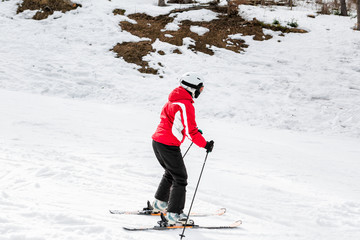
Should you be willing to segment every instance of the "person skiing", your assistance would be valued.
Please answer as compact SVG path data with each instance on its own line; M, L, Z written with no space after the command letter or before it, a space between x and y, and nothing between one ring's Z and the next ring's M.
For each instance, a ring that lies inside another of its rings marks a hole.
M202 77L196 73L190 72L183 75L180 79L180 85L171 92L168 98L168 102L163 106L160 118L161 121L152 137L152 144L155 155L160 164L165 171L155 194L155 199L152 204L153 212L167 212L166 217L169 225L185 224L187 217L183 211L185 204L185 196L188 176L181 152L180 146L187 137L198 146L207 150L207 152L211 152L214 145L214 140L206 141L202 135L202 133L198 128L195 119L194 98L198 98L204 88L204 81ZM193 223L193 220L188 220L188 223Z

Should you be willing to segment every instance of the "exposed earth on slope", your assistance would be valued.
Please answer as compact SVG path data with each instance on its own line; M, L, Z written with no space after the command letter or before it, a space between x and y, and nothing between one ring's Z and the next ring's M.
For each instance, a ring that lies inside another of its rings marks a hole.
M63 13L69 11L76 9L77 7L81 7L81 4L74 3L69 0L24 0L19 6L16 13L20 13L26 10L38 10L36 14L33 17L34 20L40 20L45 19L50 15L51 15L56 11L62 11Z
M157 40L177 46L184 46L184 38L190 38L192 42L188 47L195 52L200 52L211 55L215 54L211 47L223 48L238 53L243 52L248 46L243 39L231 37L236 34L244 36L252 35L254 40L261 41L271 39L271 35L264 33L263 29L269 29L280 32L281 37L286 33L306 33L306 31L301 29L284 27L279 25L266 24L255 19L251 21L244 20L240 15L232 16L231 17L226 14L227 8L218 6L199 6L186 9L173 10L169 14L153 17L143 13L139 13L127 15L128 18L137 22L124 21L120 22L121 29L139 37L148 39L150 40L135 42L128 42L118 43L112 50L117 53L117 57L121 57L127 62L134 63L140 66L139 71L145 73L157 74L158 70L149 67L149 63L142 58L152 52L157 52L151 45ZM179 29L175 31L166 29L166 25L175 21L174 14L189 11L198 10L200 9L208 9L217 13L219 17L210 21L196 21L186 20L180 21ZM205 33L199 34L190 28L195 27L205 29ZM126 10L119 9L115 9L112 13L124 15ZM181 50L177 49L173 53L181 54ZM166 54L161 50L157 50L160 55ZM160 67L162 63L158 63Z
M248 45L240 36L253 36L253 40L262 41L271 39L272 35L266 33L263 29L269 29L277 32L280 36L284 36L284 33L304 33L307 31L296 28L291 28L273 24L266 24L254 18L252 21L243 19L239 14L231 15L228 14L228 8L225 6L202 5L193 7L172 10L167 14L154 17L143 13L138 13L126 15L123 9L114 9L113 15L125 15L129 20L120 22L121 29L141 38L147 39L137 42L125 42L119 43L111 49L120 57L129 63L133 63L139 66L138 70L143 73L152 74L159 74L159 70L149 66L149 62L143 59L146 55L156 52L161 55L166 55L162 49L153 49L153 43L158 40L162 42L171 44L180 48L174 48L171 53L182 54L180 46L183 46L185 41L188 48L195 52L200 52L211 55L214 55L214 47L225 49L238 53L244 52ZM18 5L17 14L27 10L38 10L33 17L34 20L40 20L45 19L56 11L67 12L83 6L69 0L25 0ZM176 22L176 15L180 13L193 11L203 9L211 10L217 14L217 18L210 21L194 21L187 19ZM168 24L178 24L178 29L165 29ZM162 62L157 62L158 68L163 66ZM197 31L193 29L200 29L200 33Z

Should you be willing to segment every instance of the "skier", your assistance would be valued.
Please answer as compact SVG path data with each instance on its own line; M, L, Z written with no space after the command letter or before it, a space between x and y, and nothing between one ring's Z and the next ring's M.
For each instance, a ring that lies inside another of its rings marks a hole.
M214 145L214 141L206 141L202 135L202 133L198 128L195 119L194 98L198 98L204 87L204 82L202 77L195 73L190 72L183 75L180 79L180 86L174 89L170 94L168 98L168 102L164 105L160 117L161 121L152 137L152 144L155 155L165 172L161 180L155 195L155 199L152 205L154 212L167 212L166 217L169 225L180 225L186 222L187 216L183 211L185 203L185 196L188 176L180 149L180 146L187 137L194 143L200 147L205 148L207 152L211 152ZM188 220L188 224L194 221Z

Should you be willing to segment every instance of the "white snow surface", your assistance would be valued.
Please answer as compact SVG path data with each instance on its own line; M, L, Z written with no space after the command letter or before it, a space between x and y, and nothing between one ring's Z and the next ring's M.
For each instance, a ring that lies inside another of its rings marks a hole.
M207 22L216 19L218 14L210 10L202 9L198 10L188 11L177 13L173 13L169 15L170 17L174 18L174 21L167 24L163 30L166 31L176 31L180 29L181 22L185 20L189 20L195 22L203 21ZM191 27L195 29L190 31L192 31L198 33L199 31L199 35L205 34L204 30L205 28L198 26L193 26Z
M204 27L198 26L191 26L190 29L192 32L196 33L201 36L210 31L209 29Z
M199 21L203 21L208 22L212 20L217 19L217 15L219 15L213 11L205 9L198 9L200 10L187 11L178 13L174 13L170 14L170 17L174 17L176 22L180 22L186 20L190 20L195 22Z
M126 14L143 12L156 16L187 5L156 6L157 1L140 0L122 1L76 0L83 7L66 13L57 12L46 20L36 21L31 19L35 10L16 15L18 0L0 1L0 240L171 239L178 239L179 230L163 232L126 232L121 226L152 226L156 224L157 217L109 215L108 209L136 210L144 207L147 199L151 200L163 173L151 149L151 136L159 121L159 113L170 91L178 85L178 77L186 71L198 71L206 78L205 89L195 104L198 124L207 140L215 140L214 151L209 155L194 205L194 211L213 211L220 207L227 207L227 213L222 217L193 218L200 225L227 224L240 218L244 225L234 230L186 230L186 239L268 239L285 240L292 239L317 240L360 239L360 140L360 33L351 29L355 23L355 18L318 15L315 19L305 16L316 11L303 4L296 8L240 6L241 15L248 19L255 18L270 23L277 18L283 25L293 20L310 33L279 36L279 32L265 31L274 37L267 41L254 41L251 36L236 35L231 37L244 39L249 46L241 55L213 47L215 56L192 52L186 47L194 41L187 37L180 49L183 54L170 54L176 47L158 40L152 46L158 50L163 50L165 55L153 53L145 57L154 68L160 61L163 66L160 70L162 77L138 73L136 65L127 63L109 51L117 42L142 40L120 29L119 22L130 18L111 14L115 8L126 9ZM193 145L185 159L189 176L186 211L188 209L205 156L205 150ZM180 19L192 18L209 21L216 16L208 11L194 12L177 15L176 24L181 24ZM183 153L191 143L187 140L182 147Z

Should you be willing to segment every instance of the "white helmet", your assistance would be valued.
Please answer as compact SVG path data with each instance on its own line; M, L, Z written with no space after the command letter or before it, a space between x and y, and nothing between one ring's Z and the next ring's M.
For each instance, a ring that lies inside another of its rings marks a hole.
M181 76L180 81L180 86L181 86L191 93L191 94L193 98L197 98L200 94L204 86L204 81L202 77L198 74L193 72L188 72Z

